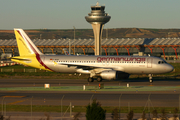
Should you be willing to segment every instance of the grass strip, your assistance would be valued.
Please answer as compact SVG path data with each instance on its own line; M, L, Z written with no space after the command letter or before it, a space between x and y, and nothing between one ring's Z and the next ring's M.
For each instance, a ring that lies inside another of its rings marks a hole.
M141 91L168 91L175 92L180 90L180 87L178 86L131 86L127 88L126 86L104 86L104 88L103 89L99 89L97 84L97 86L86 86L86 90L83 90L83 87L81 86L63 86L53 87L45 89L44 87L3 87L5 88L1 87L0 90L0 91L91 91L95 92L102 91L132 91L136 92Z

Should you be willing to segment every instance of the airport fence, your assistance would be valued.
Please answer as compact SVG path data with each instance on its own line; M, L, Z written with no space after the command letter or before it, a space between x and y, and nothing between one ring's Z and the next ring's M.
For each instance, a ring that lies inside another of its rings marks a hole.
M1 115L3 115L6 119L11 120L25 120L23 119L30 120L46 120L44 119L51 120L74 120L74 116L80 113L79 119L82 120L86 120L85 114L86 110L86 106L90 103L92 103L92 100L94 96L93 94L85 103L87 104L81 106L75 105L71 102L69 102L74 100L67 100L66 96L62 96L58 99L60 100L55 100L47 98L42 99L36 96L37 97L23 96L5 96L1 97L1 102L0 107ZM145 105L143 103L139 106L130 106L129 102L127 106L121 105L123 103L118 103L117 106L102 106L106 111L106 120L112 120L112 115L115 114L119 116L120 116L121 120L126 120L128 114L132 109L134 113L133 118L135 119L142 120L142 116L146 119L153 118L157 120L161 120L163 116L165 119L162 120L168 120L166 119L173 120L175 116L177 118L174 120L179 120L178 115L179 115L177 107L154 107L152 106L150 98L144 101L147 101ZM118 109L117 113L112 113L112 111L117 108ZM156 119L154 114L156 114ZM153 111L153 110L157 110L158 111ZM113 101L108 101L111 102Z

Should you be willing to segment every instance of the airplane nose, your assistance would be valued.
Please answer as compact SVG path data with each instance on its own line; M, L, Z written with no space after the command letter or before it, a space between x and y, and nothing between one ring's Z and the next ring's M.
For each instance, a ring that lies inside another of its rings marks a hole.
M172 72L174 69L175 68L171 65L168 65L166 68L166 69L168 72Z

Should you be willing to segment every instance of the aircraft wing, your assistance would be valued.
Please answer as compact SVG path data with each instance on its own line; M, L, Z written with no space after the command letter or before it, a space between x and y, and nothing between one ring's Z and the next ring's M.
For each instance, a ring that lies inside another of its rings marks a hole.
M81 65L77 64L65 63L57 63L60 65L67 65L69 67L73 66L77 68L77 69L90 70L98 68L102 68L103 67L93 66ZM108 68L107 67L107 69L108 69Z
M123 73L124 69L123 67L111 67L107 66L101 67L90 65L92 66L84 65L77 64L65 63L57 63L60 65L67 65L69 67L73 66L77 68L78 69L88 70L92 70L99 69L100 71L100 68L102 72L102 69L107 70L111 70L109 69L117 71L122 71Z

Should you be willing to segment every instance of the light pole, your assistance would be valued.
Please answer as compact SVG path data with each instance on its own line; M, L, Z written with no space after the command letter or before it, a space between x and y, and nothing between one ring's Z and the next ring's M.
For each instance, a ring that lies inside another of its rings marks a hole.
M74 56L75 54L75 27L73 25L74 31Z
M106 39L108 39L108 27L106 30Z
M94 95L94 94L93 94L90 99L90 106L91 104L92 99Z
M119 120L120 120L120 111L121 113L120 109L121 99L122 93L119 97Z
M2 102L2 116L3 114L3 106L5 97L3 97Z
M69 38L69 55L71 54L71 43L70 42L71 42Z
M180 118L180 94L179 96L179 120Z
M63 112L62 107L62 101L64 97L64 94L61 100L61 120L62 120L62 110Z
M33 97L32 95L31 102L31 120L32 120L32 106L33 102L32 104L33 98Z

